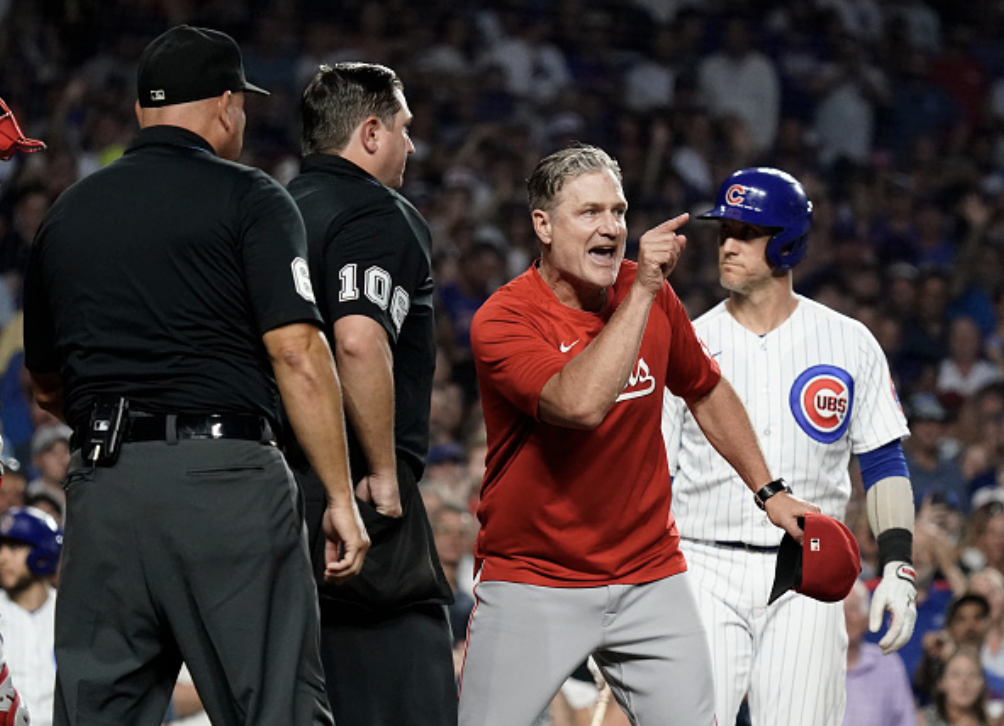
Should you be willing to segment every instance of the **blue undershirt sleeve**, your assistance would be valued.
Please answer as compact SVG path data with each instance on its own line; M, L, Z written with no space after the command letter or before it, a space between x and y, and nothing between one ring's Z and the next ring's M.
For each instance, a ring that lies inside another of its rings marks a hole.
M871 451L862 453L858 456L864 487L866 491L879 481L885 478L895 476L910 477L901 442L897 439L885 445Z

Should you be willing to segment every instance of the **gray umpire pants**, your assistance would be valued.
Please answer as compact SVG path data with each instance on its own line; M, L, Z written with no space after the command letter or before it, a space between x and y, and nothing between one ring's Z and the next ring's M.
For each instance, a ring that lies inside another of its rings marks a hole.
M186 661L213 726L331 725L318 649L319 616L304 531L295 506L296 486L280 452L271 446L240 440L183 440L179 442L126 443L115 466L91 468L75 451L66 483L67 511L56 614L56 726L156 726L162 722L182 660Z
M471 620L461 683L459 726L531 726L575 668L592 654L617 700L635 726L711 726L715 723L713 683L709 648L686 572L647 584L578 588L545 587L498 581L482 582L475 587L476 604Z

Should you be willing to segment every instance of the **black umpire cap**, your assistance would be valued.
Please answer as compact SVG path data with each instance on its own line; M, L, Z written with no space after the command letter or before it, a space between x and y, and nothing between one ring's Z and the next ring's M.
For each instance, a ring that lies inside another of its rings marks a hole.
M161 107L216 97L227 91L245 91L269 96L267 91L246 81L240 50L236 42L228 35L218 31L186 25L179 25L167 31L152 41L145 49L139 60L137 79L138 100L141 107Z

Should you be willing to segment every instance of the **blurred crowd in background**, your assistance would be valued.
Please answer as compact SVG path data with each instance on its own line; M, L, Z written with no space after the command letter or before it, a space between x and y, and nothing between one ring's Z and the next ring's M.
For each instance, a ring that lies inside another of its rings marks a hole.
M574 141L597 144L620 161L628 203L629 249L643 232L666 218L707 208L720 181L737 168L762 164L783 168L803 182L815 207L808 257L795 270L796 290L866 323L886 352L913 434L905 444L918 509L915 548L922 621L903 659L911 676L937 654L923 631L943 635L948 601L969 591L974 573L1004 570L1004 43L1004 5L996 0L818 0L796 3L723 0L324 0L0 0L0 91L29 136L45 140L49 150L0 166L0 408L6 466L0 509L27 501L61 516L61 479L68 461L68 432L33 405L22 363L21 284L32 236L52 201L70 184L122 155L135 132L135 64L147 41L181 21L224 30L239 40L249 80L272 91L268 98L250 97L243 160L286 182L299 170L298 97L308 78L324 62L356 60L388 64L402 77L414 117L410 132L415 146L401 192L423 212L433 231L440 343L432 416L433 442L424 487L448 574L469 608L469 560L485 444L468 334L472 315L492 291L527 268L538 250L526 204L525 180L539 158ZM717 280L716 224L689 223L687 249L670 281L694 318L724 297ZM991 575L985 593L984 659L992 700L1004 701L1004 576ZM877 553L863 510L858 478L847 518L862 546L865 581L876 575ZM940 681L936 670L913 693L920 703L932 702Z

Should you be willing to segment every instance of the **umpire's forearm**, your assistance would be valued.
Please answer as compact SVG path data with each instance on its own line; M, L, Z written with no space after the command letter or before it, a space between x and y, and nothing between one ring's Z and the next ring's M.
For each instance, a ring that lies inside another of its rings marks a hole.
M773 479L744 406L733 388L723 377L710 392L701 398L687 402L692 414L711 445L726 459L751 491L755 492Z
M387 335L378 322L364 316L354 315L341 318L334 325L335 354L337 370L341 381L343 400L346 415L367 460L368 472L396 478L396 462L394 433L395 415L393 357Z
M320 330L310 324L296 324L269 331L263 338L270 357L282 400L294 432L311 465L325 486L329 502L352 505L353 494L348 464L345 431L340 388L330 349Z

